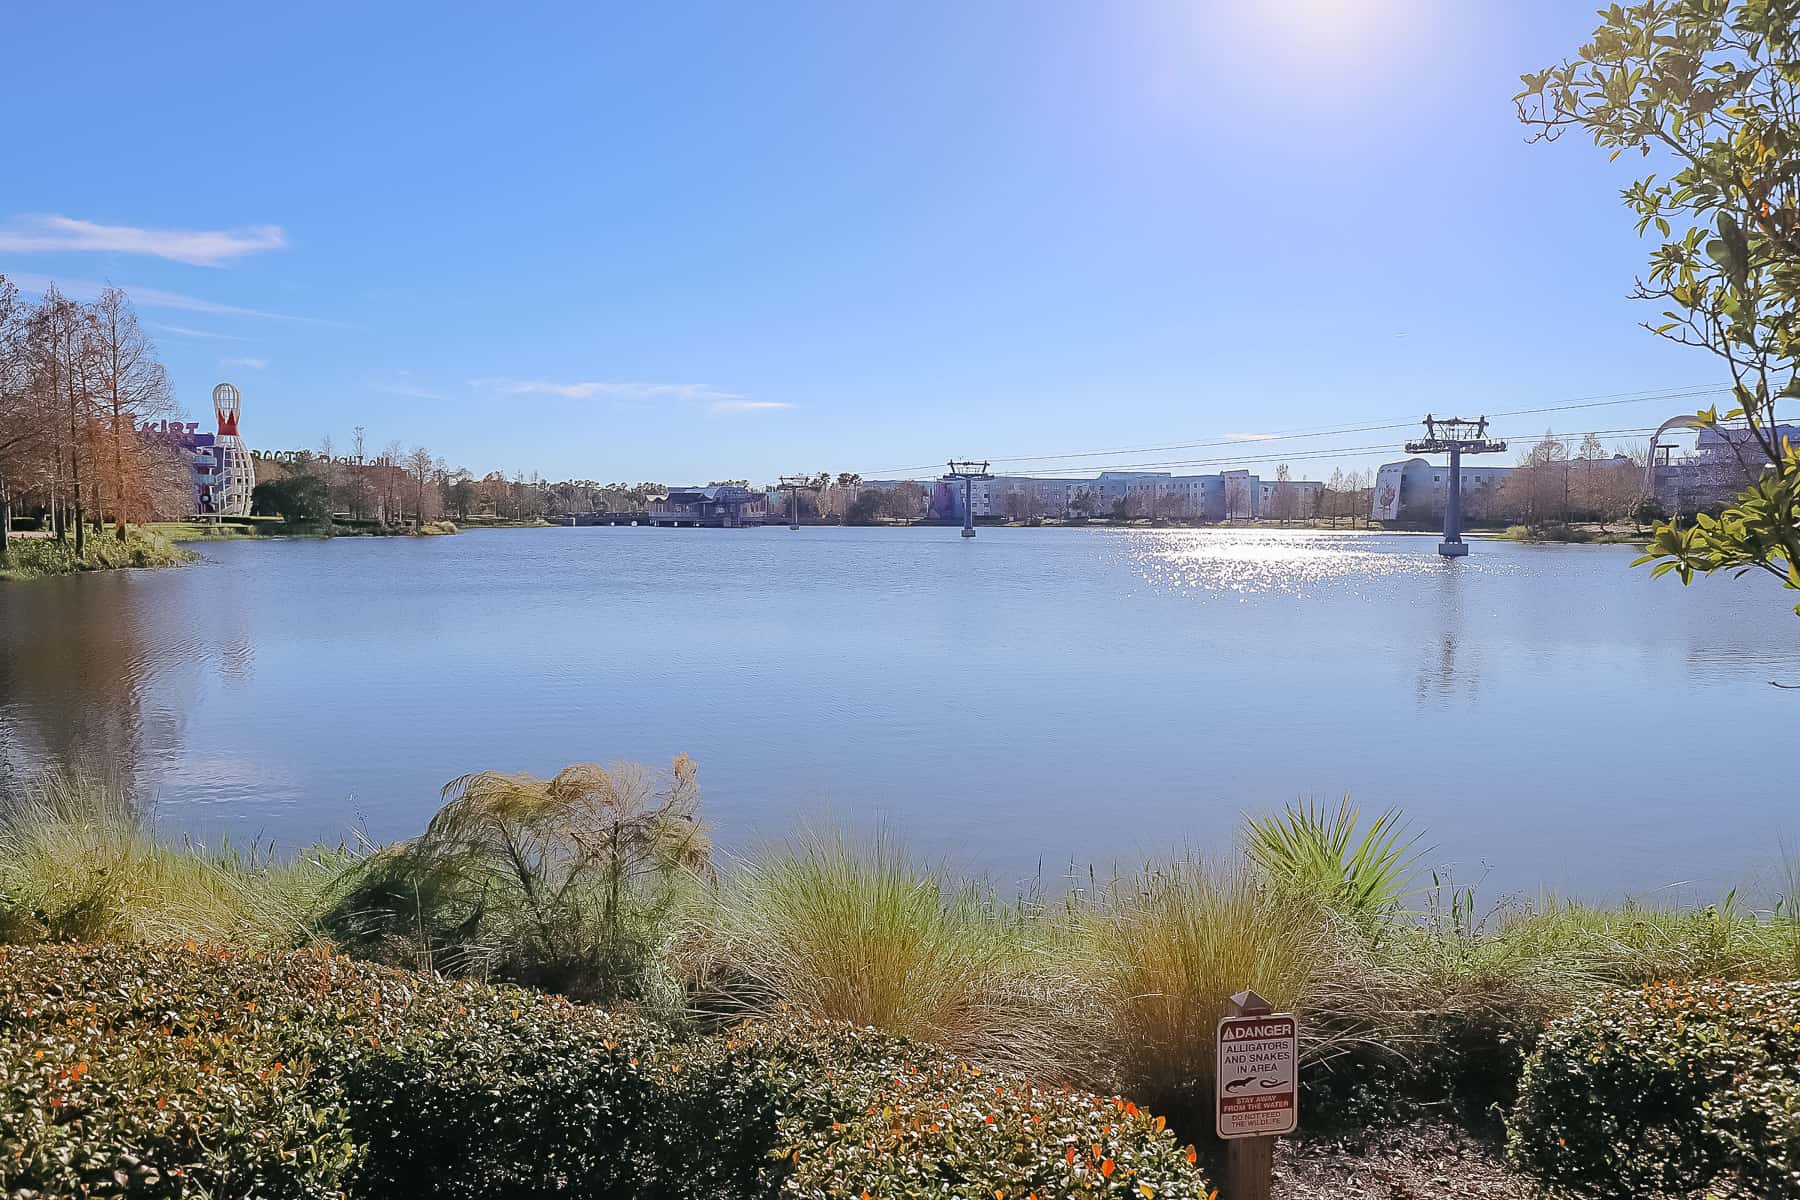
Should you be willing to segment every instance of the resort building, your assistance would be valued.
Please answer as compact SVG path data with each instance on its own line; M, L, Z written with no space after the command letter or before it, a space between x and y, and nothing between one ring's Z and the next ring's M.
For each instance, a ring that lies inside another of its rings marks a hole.
M1749 430L1738 428L1700 428L1692 450L1685 453L1661 440L1670 429L1692 428L1693 418L1682 416L1665 423L1653 440L1644 488L1666 512L1687 514L1716 511L1730 504L1743 489L1769 466L1767 455ZM1800 425L1779 425L1774 436L1800 446Z
M648 508L650 525L732 528L762 525L767 514L765 495L737 485L712 485L704 487L671 487L666 497L650 501Z
M215 452L215 434L199 432L199 423L163 420L139 426L137 432L142 443L166 448L179 457L186 471L191 494L190 504L184 511L167 515L183 518L199 515L211 515L218 512L219 467Z
M1324 486L1321 482L1265 480L1243 469L1212 474L1178 476L1168 472L1108 471L1087 479L1000 475L971 483L969 504L975 518L1022 520L1037 517L1110 517L1121 513L1134 517L1197 520L1305 519L1315 515ZM962 483L939 479L933 490L930 515L941 520L960 521L964 518Z
M1442 520L1447 496L1449 468L1415 456L1405 461L1385 464L1378 469L1371 499L1371 518L1380 521L1438 522ZM1500 488L1516 469L1510 466L1474 466L1464 463L1461 469L1461 488L1465 510L1473 514L1479 512L1484 502Z

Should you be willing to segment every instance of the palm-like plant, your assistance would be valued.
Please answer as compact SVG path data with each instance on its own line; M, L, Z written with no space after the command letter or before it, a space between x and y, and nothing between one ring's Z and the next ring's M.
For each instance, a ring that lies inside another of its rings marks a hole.
M711 849L698 816L699 790L693 761L681 754L663 781L636 764L576 764L549 779L490 771L468 774L445 785L443 806L420 837L373 856L330 920L333 930L368 949L394 951L451 971L516 980L587 998L614 1000L639 996L663 932L664 919L696 876L708 870Z
M1410 835L1399 811L1391 808L1377 816L1366 828L1359 830L1361 815L1347 793L1334 810L1310 800L1288 804L1278 816L1245 818L1244 847L1250 861L1277 883L1295 886L1320 896L1334 909L1356 918L1378 918L1396 911L1409 893L1418 834Z

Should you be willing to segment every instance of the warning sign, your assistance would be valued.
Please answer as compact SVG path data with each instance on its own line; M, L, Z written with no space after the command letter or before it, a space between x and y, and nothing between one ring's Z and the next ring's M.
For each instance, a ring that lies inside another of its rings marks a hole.
M1217 1032L1218 1052L1216 1126L1218 1135L1225 1139L1293 1133L1297 1125L1298 1094L1297 1081L1297 1022L1291 1014L1271 1014L1255 1016L1227 1017L1220 1021Z

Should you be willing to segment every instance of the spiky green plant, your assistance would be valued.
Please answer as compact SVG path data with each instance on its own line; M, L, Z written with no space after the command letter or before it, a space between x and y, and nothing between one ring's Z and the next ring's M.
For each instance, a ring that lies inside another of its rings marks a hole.
M637 764L570 766L551 778L483 771L455 779L443 789L444 804L421 836L373 854L326 924L358 952L466 974L527 983L583 999L643 999L667 937L669 917L709 867L710 845L698 816L699 792L695 763L681 754L661 780Z
M1243 841L1248 860L1275 881L1315 892L1335 910L1359 919L1375 919L1397 911L1411 891L1412 872L1419 855L1413 851L1420 835L1409 833L1398 809L1388 809L1360 830L1361 814L1347 793L1334 810L1309 799L1302 803L1289 803L1278 816L1245 818Z

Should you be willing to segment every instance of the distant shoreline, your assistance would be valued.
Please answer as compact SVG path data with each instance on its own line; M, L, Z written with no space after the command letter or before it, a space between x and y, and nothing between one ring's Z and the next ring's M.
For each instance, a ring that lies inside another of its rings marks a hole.
M276 518L244 517L206 521L160 522L146 527L173 542L191 542L280 539L323 539L349 537L405 537L456 533L479 529L560 528L555 523L544 521L481 521L459 524L445 520L428 522L422 527L407 525L376 526L373 522L335 522L329 526L287 523Z
M1441 539L1441 529L1391 528L1374 525L1336 525L1314 522L1155 523L1148 521L1133 522L1045 520L1037 522L979 522L974 526L978 534L992 530L1057 529L1139 532L1199 532L1222 533L1284 531ZM1554 529L1529 530L1521 525L1502 528L1464 530L1465 538L1533 544L1582 545L1641 545L1648 541L1649 533L1614 529L1602 531L1597 527L1571 526L1561 533ZM963 528L959 523L885 520L864 524L817 521L802 521L800 529L937 529L954 532ZM742 529L788 529L786 520L772 520ZM570 526L550 523L553 528L629 528L638 526Z

